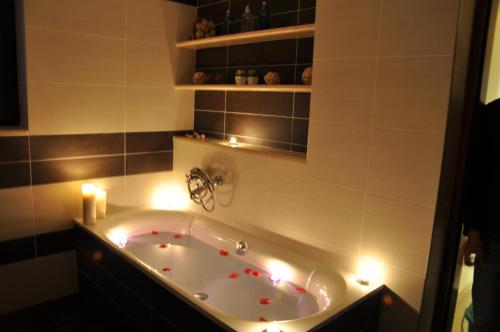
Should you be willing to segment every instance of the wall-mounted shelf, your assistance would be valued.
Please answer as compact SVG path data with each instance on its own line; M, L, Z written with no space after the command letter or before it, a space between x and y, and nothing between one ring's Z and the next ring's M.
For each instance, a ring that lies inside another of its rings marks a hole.
M204 85L194 85L196 84L189 85L175 85L175 90L210 91L243 91L266 92L300 92L309 93L312 91L312 87L309 85L233 85L221 85L223 84L211 85L208 84Z
M314 35L315 25L313 24L306 25L302 25L287 27L270 29L248 32L220 36L194 40L177 42L176 46L180 48L196 49L200 49L224 46L236 45L257 42L273 41L278 40L294 38L312 37Z

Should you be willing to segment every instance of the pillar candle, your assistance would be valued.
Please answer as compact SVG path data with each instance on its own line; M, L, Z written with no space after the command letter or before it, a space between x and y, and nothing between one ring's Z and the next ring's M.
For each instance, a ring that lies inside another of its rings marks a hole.
M97 202L96 203L96 213L97 219L102 219L106 218L107 195L106 191L99 188L97 188L96 197Z
M84 183L82 186L83 210L83 220L84 224L96 224L96 185L89 183Z

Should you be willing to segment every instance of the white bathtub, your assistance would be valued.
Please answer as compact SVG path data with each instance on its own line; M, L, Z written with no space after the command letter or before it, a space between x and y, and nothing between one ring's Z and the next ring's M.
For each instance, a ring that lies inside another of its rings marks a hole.
M380 285L361 286L352 281L351 275L340 268L333 269L323 262L268 242L250 234L209 219L203 216L184 212L168 211L136 210L114 215L92 226L82 225L86 229L117 249L124 256L154 278L165 283L198 307L237 331L263 331L272 321L284 331L303 331L311 329L350 306L377 289ZM235 251L238 240L248 242L248 249L244 255L240 255Z

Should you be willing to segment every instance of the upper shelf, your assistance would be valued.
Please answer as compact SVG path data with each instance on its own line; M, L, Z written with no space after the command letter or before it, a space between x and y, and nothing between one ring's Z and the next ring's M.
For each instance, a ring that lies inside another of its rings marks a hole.
M310 93L312 89L310 85L266 85L262 84L258 85L237 85L233 84L229 85L217 84L198 84L200 85L192 84L186 84L184 85L175 85L175 90L189 90L212 91L244 91L267 92L297 92Z
M307 25L302 25L287 27L270 29L226 35L200 39L194 40L177 42L176 46L180 48L195 49L199 49L244 44L254 42L260 42L280 40L284 39L310 37L314 35L315 25L313 24L309 24Z

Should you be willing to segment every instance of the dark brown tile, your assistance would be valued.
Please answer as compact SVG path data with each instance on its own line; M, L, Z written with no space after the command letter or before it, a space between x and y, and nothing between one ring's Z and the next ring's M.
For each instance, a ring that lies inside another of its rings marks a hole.
M72 250L74 249L73 236L73 229L67 230L54 232L43 234L37 234L36 239L37 257L45 256Z
M302 153L306 154L307 152L307 146L299 145L292 144L291 147L291 151L296 152Z
M293 126L292 143L294 144L303 145L307 146L308 136L308 129L309 121L307 120L293 119Z
M240 18L243 14L245 7L247 4L251 6L252 13L257 17L262 5L262 0L231 0L231 10L232 16L236 18ZM298 10L299 6L299 0L272 0L267 2L268 9L271 14L290 11Z
M29 159L28 137L0 137L0 162L19 161L28 161Z
M294 110L294 117L303 118L309 118L310 106L310 93L296 93L295 95Z
M260 92L227 92L227 106L226 111L229 112L247 113L286 116L292 116L293 104L293 93L282 93Z
M227 47L218 47L216 48L210 48L198 50L196 52L196 68L202 68L223 67L227 66Z
M30 171L29 162L18 162L16 163L12 163L0 164L0 188L6 188L26 186L30 186Z
M168 171L172 170L172 166L173 156L172 152L161 152L157 153L134 154L126 156L126 174L128 175L150 173L155 172Z
M283 64L295 64L297 43L296 39L290 39L286 40L256 43L232 46L229 47L229 66L255 66Z
M32 160L40 160L56 158L62 158L97 155L124 154L124 135L121 133L113 133L111 134L95 134L73 135L41 136L34 136L30 137L31 155Z
M316 6L316 0L300 0L300 9L311 8L317 7Z
M119 156L88 158L44 161L38 161L32 162L33 185L79 180L97 178L120 176L124 175L124 155Z
M6 264L12 263L23 260L35 258L35 244L34 235L29 237L21 238L12 240L4 241L0 241L0 266Z
M297 63L301 64L308 63L312 63L313 61L314 39L315 38L300 38L299 40L298 38L297 57Z
M299 13L299 24L302 25L307 24L311 24L315 23L316 9L314 8L309 9L301 10Z
M199 7L206 5L215 3L220 1L222 0L197 0L198 4L198 8Z
M287 118L268 116L249 115L227 114L226 123L226 134L231 134L257 138L285 142L290 142L291 136L291 118Z
M224 112L215 112L195 111L195 122L194 126L196 131L206 131L218 133L224 133Z
M198 8L198 17L201 18L205 18L211 20L212 20L216 23L219 23L223 21L225 16L226 10L229 9L229 1L223 1L221 2L217 2L211 5L209 5Z
M274 28L293 26L298 25L298 11L292 11L294 12L290 12L281 14L276 14L272 15L271 20L271 27Z
M248 69L256 69L258 73L259 79L259 84L265 84L264 77L265 74L270 71L276 72L280 75L281 79L281 84L295 84L295 65L283 65L279 66L277 65L275 66L258 66L260 67L246 66L243 68ZM232 84L235 83L234 79L236 71L239 67L233 67L228 69L228 82Z
M195 91L195 109L201 110L224 111L225 107L225 91Z
M171 151L173 148L173 140L174 132L137 132L135 133L126 133L126 153L148 152L161 151Z
M194 6L198 5L197 4L197 0L170 0L176 2L183 4Z

